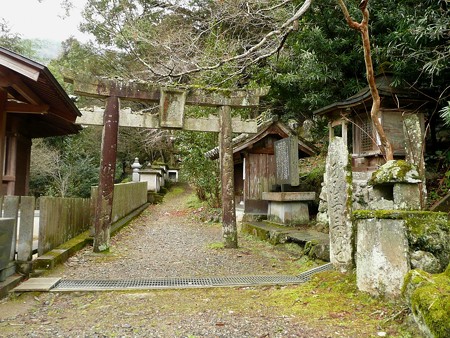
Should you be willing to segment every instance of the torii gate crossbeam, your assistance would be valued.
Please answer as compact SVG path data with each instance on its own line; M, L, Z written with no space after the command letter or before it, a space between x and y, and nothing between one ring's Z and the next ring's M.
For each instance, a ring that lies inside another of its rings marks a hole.
M160 103L159 120L149 119L150 123L147 127L160 128L185 129L203 131L215 131L220 133L220 160L222 188L222 212L223 234L225 247L237 247L237 233L234 198L234 176L233 153L231 142L233 131L240 132L256 132L256 121L235 121L234 125L237 130L233 130L233 120L231 116L231 108L250 108L258 106L260 97L267 94L268 88L252 90L209 89L193 87L160 87L153 84L142 82L127 82L116 79L78 79L64 79L74 85L74 92L79 95L106 99L107 103L103 116L103 124L102 147L100 175L97 203L95 213L95 219L94 251L99 252L109 250L109 244L115 168L117 151L117 142L118 128L120 124L120 99L125 100ZM210 106L220 108L219 118L210 118L217 123L201 124L206 127L193 128L197 121L184 118L184 105ZM135 124L129 122L128 126L142 127L142 122ZM89 120L80 123L88 124Z

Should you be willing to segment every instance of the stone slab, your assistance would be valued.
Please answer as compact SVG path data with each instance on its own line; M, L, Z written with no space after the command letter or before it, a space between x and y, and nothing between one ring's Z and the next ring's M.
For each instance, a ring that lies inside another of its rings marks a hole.
M409 270L409 250L404 221L400 220L378 219L371 219L357 220L357 238L356 265L357 285L359 290L367 292L375 296L399 296L401 291L404 279Z
M13 240L15 233L15 220L12 218L0 218L0 269L5 269L11 260L10 254L13 244Z
M316 241L320 243L329 243L329 235L312 229L288 227L271 223L272 222L243 222L242 229L243 232L253 235L261 239L270 241L273 244L283 243L287 241L291 241L303 245L311 241Z
M1 282L0 283L0 299L7 296L10 291L15 287L23 280L23 276L18 274L14 274L14 275L7 277L5 281Z
M263 192L262 194L262 198L263 200L274 201L284 202L297 201L314 201L316 197L316 193L314 192Z
M40 277L42 278L31 278L24 282L19 285L12 290L14 292L29 292L31 291L46 292L50 291L61 279L60 277L50 278L44 278Z

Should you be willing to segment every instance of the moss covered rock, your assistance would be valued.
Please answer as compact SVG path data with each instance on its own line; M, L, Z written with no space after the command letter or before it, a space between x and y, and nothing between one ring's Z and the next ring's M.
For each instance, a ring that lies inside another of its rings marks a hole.
M407 274L402 292L404 297L408 303L415 320L426 336L430 337L443 338L450 337L450 266L443 274L432 275L421 270L412 270Z
M403 160L391 160L386 163L373 173L371 178L369 182L370 185L377 185L397 183L420 183L421 181L419 174L417 170L414 165L410 163Z

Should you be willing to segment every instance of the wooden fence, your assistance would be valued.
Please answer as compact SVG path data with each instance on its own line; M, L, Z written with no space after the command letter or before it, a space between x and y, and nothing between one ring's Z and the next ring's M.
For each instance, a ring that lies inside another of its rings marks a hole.
M31 267L32 256L36 251L40 256L82 233L87 230L92 223L92 209L95 204L97 188L93 187L91 199L43 197L39 198L39 218L35 212L36 198L27 196L0 196L0 282L15 272L17 266L25 272ZM112 216L113 223L121 219L140 207L147 203L147 182L132 183L118 184L114 185L114 196ZM35 234L38 228L40 233Z
M90 199L72 198L40 197L40 202L39 230L38 255L40 256L82 233L88 229L91 222L90 211Z
M114 185L114 196L112 210L112 223L116 222L141 206L147 203L147 182L130 182L128 183L122 183ZM97 199L98 191L98 187L92 187L91 192L91 198L94 206Z
M33 226L34 220L35 198L31 197L5 196L7 197L0 197L0 262L0 282L15 272L15 261L26 264L31 261L33 250Z

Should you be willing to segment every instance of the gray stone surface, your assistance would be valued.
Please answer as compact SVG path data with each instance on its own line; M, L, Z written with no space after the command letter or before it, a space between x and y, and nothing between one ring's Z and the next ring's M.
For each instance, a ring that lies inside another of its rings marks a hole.
M409 270L408 251L408 245L404 223L402 220L370 219L362 219L357 221L357 244L356 263L357 285L360 290L365 291L375 296L396 296L400 295L402 285L405 277Z
M429 273L435 273L433 274L439 273L442 269L440 261L431 253L426 251L418 250L419 251L414 251L410 253L411 267L413 269L420 269L425 271Z
M33 245L34 225L35 197L25 196L21 196L21 211L20 215L19 236L17 252L17 257L18 261L31 261L32 255Z
M286 225L304 224L309 222L309 213L308 204L305 202L287 202L269 201L268 214L268 219L275 222L279 222Z
M298 186L299 184L298 154L298 138L291 136L274 142L274 146L276 165L276 184L289 184L292 186Z
M351 171L349 171L349 156L348 151L342 139L336 136L329 144L326 166L327 187L329 226L330 224L330 260L338 270L345 272L352 268L353 264L353 249L352 238L353 234L351 216L352 198L351 193L352 189L351 182Z
M408 184L398 183L394 184L393 191L394 204L394 208L398 210L421 210L421 192L418 184Z
M11 260L10 256L13 240L13 236L15 233L15 220L11 218L0 218L0 270L6 269ZM3 276L2 280L7 277L8 276Z

